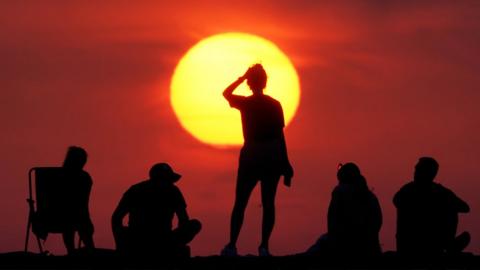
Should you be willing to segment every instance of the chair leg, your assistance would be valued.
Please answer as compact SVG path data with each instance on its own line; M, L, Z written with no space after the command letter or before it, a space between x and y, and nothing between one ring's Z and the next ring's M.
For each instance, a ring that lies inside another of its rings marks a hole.
M39 237L37 235L36 239L37 237L37 243L39 247L40 254L43 254L44 253L42 243L41 245L41 241Z
M28 252L28 248L30 232L31 224L31 216L29 213L27 225L26 237L24 251L25 253Z

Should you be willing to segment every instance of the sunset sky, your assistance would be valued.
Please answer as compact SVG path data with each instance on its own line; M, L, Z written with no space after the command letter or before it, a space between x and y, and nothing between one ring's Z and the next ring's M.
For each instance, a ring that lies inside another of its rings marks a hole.
M99 248L114 248L109 219L123 192L131 185L145 179L152 163L166 161L184 177L178 184L186 198L190 215L203 221L203 230L192 244L193 255L216 255L228 241L230 212L233 202L239 148L216 148L199 142L182 128L170 105L170 83L176 64L189 48L204 38L224 32L242 32L257 35L272 41L290 58L298 73L301 87L300 105L294 118L285 131L290 158L296 172L291 189L280 185L277 197L277 220L270 244L272 254L283 255L305 251L326 229L326 213L332 189L336 184L336 169L339 162L356 161L380 201L384 216L381 239L384 251L395 249L395 211L391 198L400 187L412 178L414 165L420 156L433 156L441 163L437 181L449 187L470 204L472 213L460 216L459 231L468 230L473 235L469 251L480 252L480 105L480 1L353 1L9 1L0 2L0 200L0 252L22 251L27 219L27 172L31 166L61 166L68 145L83 146L90 153L86 168L94 182L89 208L96 228L94 238ZM260 240L261 209L259 193L257 189L251 199L238 245L240 254L255 253ZM60 235L50 235L46 247L57 253L64 253ZM242 74L231 74L232 81Z

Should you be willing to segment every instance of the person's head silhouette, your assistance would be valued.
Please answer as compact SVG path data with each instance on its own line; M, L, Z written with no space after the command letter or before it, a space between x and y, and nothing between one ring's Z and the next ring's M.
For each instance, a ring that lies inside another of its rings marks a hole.
M149 173L150 179L154 181L160 181L169 183L173 183L178 181L181 177L181 175L173 171L171 167L166 163L158 163L154 165L150 169Z
M339 164L339 165L337 173L337 178L339 182L339 183L353 185L359 187L363 187L367 185L366 180L362 174L359 168L355 163L349 162L350 163L343 164Z
M87 153L83 148L76 146L70 146L68 149L63 165L64 168L80 170L84 167L87 161Z
M439 164L438 163L434 158L430 157L421 157L415 167L414 180L415 182L420 183L432 183L437 174L439 168Z
M350 184L354 182L354 179L358 178L361 175L360 170L356 164L352 163L347 163L340 166L337 172L337 178L340 183Z
M266 72L261 64L256 64L249 68L249 69L247 73L247 83L250 88L254 94L262 94L267 82L267 76Z

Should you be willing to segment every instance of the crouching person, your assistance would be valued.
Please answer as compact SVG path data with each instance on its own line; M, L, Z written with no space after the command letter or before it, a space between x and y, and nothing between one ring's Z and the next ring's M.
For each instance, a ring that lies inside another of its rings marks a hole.
M178 181L181 176L173 171L167 163L157 163L149 171L150 179L141 182L130 187L123 196L113 214L111 222L117 250L120 254L136 257L163 257L170 258L190 256L190 249L188 245L201 229L201 224L198 220L190 219L187 213L185 200L180 190L174 183ZM175 214L178 220L178 227L172 230L172 222ZM123 226L123 220L128 213L128 227Z

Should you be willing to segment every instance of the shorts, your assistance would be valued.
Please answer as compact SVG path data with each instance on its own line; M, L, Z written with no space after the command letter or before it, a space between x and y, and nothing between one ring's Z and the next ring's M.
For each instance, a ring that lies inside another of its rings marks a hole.
M283 174L284 159L285 159L280 140L275 140L273 141L249 143L243 146L240 153L238 173L238 178L254 178L257 180L261 180L265 178L278 177Z

